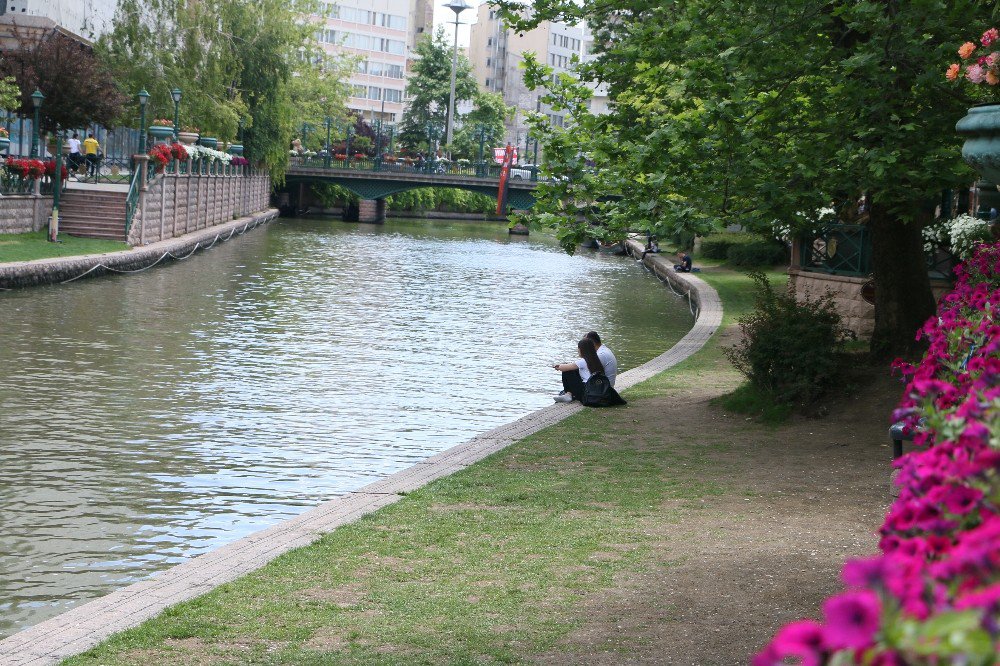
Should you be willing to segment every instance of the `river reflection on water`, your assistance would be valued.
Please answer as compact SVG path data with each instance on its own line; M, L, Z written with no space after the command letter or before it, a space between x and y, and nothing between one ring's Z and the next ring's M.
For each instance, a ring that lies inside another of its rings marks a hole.
M61 286L0 293L0 615L0 637L300 512L550 403L559 381L549 364L573 357L576 340L589 329L600 330L625 371L665 350L691 327L688 309L632 260L591 254L569 257L548 237L509 237L503 225L395 221L381 227L317 219L280 221L186 260L128 277L105 277Z

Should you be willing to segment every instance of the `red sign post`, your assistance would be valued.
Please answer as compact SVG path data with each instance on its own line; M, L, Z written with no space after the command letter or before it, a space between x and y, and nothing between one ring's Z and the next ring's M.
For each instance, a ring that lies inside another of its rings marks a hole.
M497 215L501 216L505 214L509 180L509 173L511 165L516 156L516 149L508 143L503 149L503 154L501 162L502 166L500 174L499 186L497 198Z

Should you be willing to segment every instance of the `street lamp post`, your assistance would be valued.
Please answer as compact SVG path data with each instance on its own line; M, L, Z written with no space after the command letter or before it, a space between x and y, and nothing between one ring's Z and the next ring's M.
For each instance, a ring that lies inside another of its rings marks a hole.
M174 134L174 140L178 141L179 123L179 106L182 96L182 91L178 88L175 87L170 94L174 104L174 120L173 124Z
M139 148L138 152L141 154L146 152L146 108L149 96L150 96L148 92L143 89L137 95L140 108L140 125Z
M62 186L62 145L65 139L64 132L60 132L57 127L56 134L57 143L55 171L53 175L54 188L53 193L53 206L51 216L49 223L49 234L48 241L57 243L59 220L59 213L60 197Z
M351 140L354 127L353 125L348 125L346 133L345 146L345 167L349 168L351 159Z
M427 168L429 173L433 173L436 159L436 153L434 149L434 140L439 137L437 128L433 122L429 121L427 124L428 148L428 153L429 159Z
M39 111L45 96L37 88L31 96L34 112L32 144L31 146L30 157L35 158L39 157L39 143L40 139L39 128Z
M481 124L477 126L477 134L479 141L479 149L476 173L477 177L485 177L485 170L484 151L487 127Z
M382 122L381 118L376 121L375 133L376 131L375 161L375 171L381 171L382 154L381 156L382 148Z
M326 116L324 121L326 132L326 146L324 162L325 168L330 168L331 164L331 154L332 150L331 143L331 133L332 117Z
M443 6L455 11L455 30L453 52L453 58L451 71L449 104L447 112L446 135L446 144L449 150L449 155L453 134L453 126L455 110L456 83L457 61L458 54L457 50L458 28L460 24L459 19L461 12L472 7L466 0L451 0Z
M389 154L394 156L394 133L395 127L391 124L388 129L389 129Z

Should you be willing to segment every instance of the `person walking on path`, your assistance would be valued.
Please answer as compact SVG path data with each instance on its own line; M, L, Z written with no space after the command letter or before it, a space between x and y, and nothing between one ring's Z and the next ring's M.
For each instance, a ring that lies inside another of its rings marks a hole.
M98 174L99 164L99 157L100 145L93 133L89 133L87 138L83 143L84 152L86 157L88 176L92 176L96 178Z
M72 136L68 141L69 148L68 165L70 172L75 179L76 174L83 159L81 152L81 142L78 134L74 132Z

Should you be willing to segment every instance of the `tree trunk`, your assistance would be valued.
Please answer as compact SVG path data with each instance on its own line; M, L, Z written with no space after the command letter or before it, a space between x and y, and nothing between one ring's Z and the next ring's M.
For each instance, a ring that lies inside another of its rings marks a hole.
M870 349L875 358L883 359L895 356L910 356L919 351L921 346L915 339L916 332L936 310L927 270L920 224L916 222L906 223L889 215L875 203L871 208L869 225L872 243L872 265L875 277L875 323Z

